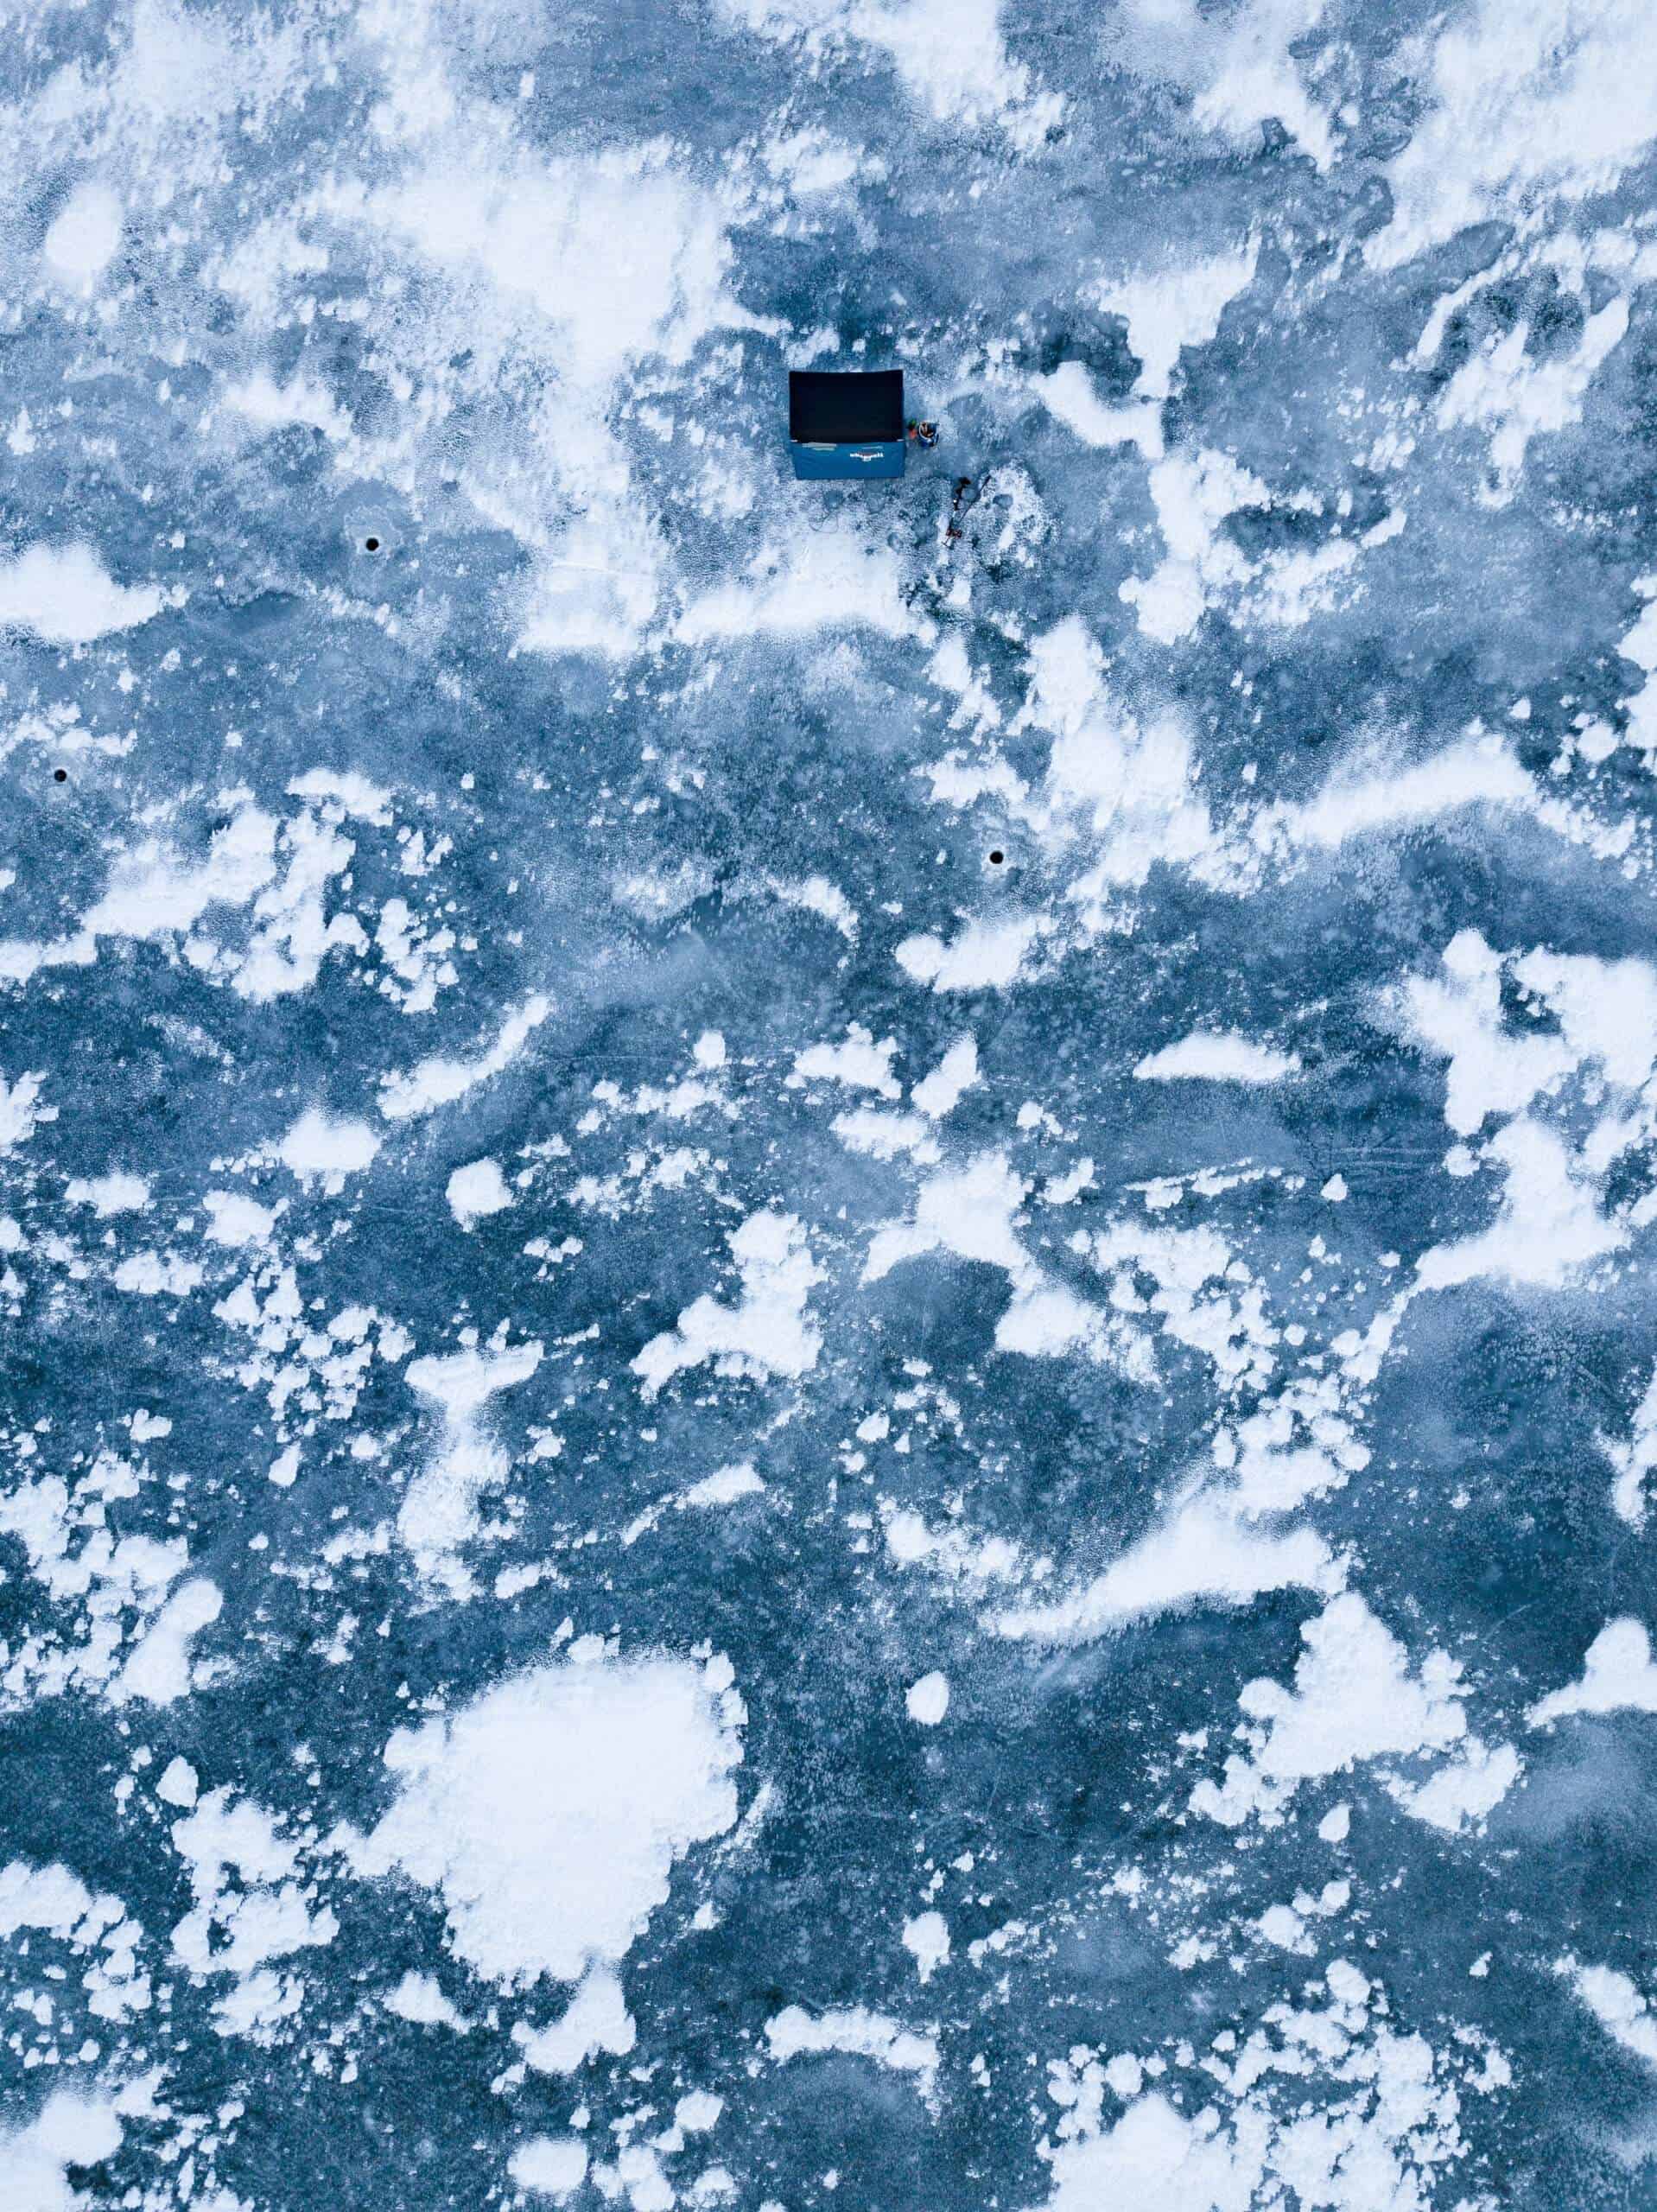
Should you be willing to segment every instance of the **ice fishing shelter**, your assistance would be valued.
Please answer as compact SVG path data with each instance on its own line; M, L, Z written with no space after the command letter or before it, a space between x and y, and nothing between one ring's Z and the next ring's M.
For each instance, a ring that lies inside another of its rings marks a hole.
M794 474L800 479L886 479L903 476L905 467L904 377L901 370L867 372L795 371L790 373L790 441Z

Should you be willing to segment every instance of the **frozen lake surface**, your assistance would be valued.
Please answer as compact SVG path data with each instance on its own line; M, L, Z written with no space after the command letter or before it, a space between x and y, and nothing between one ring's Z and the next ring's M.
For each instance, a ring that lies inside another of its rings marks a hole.
M1657 85L1646 0L276 0L0 6L0 2196L6 2212L1642 2212L1657 2199ZM796 484L785 448L787 369L898 366L941 439L890 486Z

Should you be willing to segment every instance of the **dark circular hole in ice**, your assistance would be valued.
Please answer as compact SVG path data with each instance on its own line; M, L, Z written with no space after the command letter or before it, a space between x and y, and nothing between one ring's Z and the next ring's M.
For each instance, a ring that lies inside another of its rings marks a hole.
M999 866L1002 864L1004 860L1004 854L1000 849L991 849L987 858L991 865Z
M369 536L365 540L365 550L371 553L379 550L380 540L377 536Z
M67 771L60 766L54 770L54 780L61 783L67 779Z

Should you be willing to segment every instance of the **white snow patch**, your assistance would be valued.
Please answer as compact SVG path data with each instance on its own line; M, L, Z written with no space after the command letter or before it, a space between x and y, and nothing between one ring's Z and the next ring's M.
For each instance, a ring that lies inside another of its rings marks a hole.
M911 1685L905 1694L905 1707L911 1719L921 1726L930 1727L939 1725L947 1714L950 1700L950 1687L947 1677L941 1672L934 1670L922 1676Z
M166 602L164 593L154 587L124 587L115 582L91 546L77 542L61 545L35 544L10 563L0 563L0 628L28 631L51 645L80 645L101 636L141 626L154 618Z
M382 2000L387 2010L410 2023L426 2025L441 2025L457 2032L468 2032L471 2024L451 2003L435 1978L409 1969Z
M1486 1147L1487 1157L1507 1170L1501 1207L1489 1229L1464 1239L1429 1248L1418 1261L1417 1281L1425 1290L1451 1287L1488 1275L1519 1284L1555 1287L1565 1285L1597 1260L1622 1248L1628 1241L1628 1228L1598 1210L1597 1185L1582 1174L1561 1139L1541 1122L1522 1116L1499 1130Z
M1298 804L1282 804L1262 810L1252 831L1255 843L1264 851L1310 848L1333 851L1351 839L1409 829L1470 807L1498 807L1536 812L1540 797L1533 782L1499 737L1461 739L1430 760L1384 773L1339 772L1311 799Z
M579 2137L531 2137L514 2149L507 2167L511 2179L519 2188L562 2201L575 2194L587 2176L588 2154Z
M187 1863L194 1903L172 1932L173 1954L200 1980L233 1975L235 1983L214 2005L219 2032L264 2043L302 2004L303 1984L295 1975L271 1970L270 1961L331 1943L338 1931L337 1918L329 1908L309 1909L310 1889L301 1878L299 1847L282 1834L276 1818L256 1802L220 1788L210 1792L171 1829L173 1845Z
M902 1944L916 1961L921 1983L924 1986L939 1966L948 1961L951 1950L950 1931L943 1915L936 1910L926 1910L905 1921L902 1931Z
M649 1400L679 1371L713 1361L717 1374L765 1379L774 1376L801 1376L816 1366L822 1336L806 1316L808 1297L822 1272L815 1263L798 1218L767 1208L750 1215L729 1239L741 1283L738 1304L726 1306L705 1294L681 1313L675 1329L657 1335L644 1345L631 1364Z
M1470 226L1495 216L1533 224L1546 219L1536 203L1542 195L1578 199L1609 188L1657 135L1657 79L1648 65L1651 22L1644 0L1478 0L1446 20L1422 86L1432 100L1429 111L1388 168L1394 216L1365 249L1372 266L1392 268Z
M1489 1745L1470 1737L1461 1751L1422 1783L1409 1783L1394 1776L1386 1780L1387 1791L1411 1816L1452 1834L1482 1821L1505 1796L1522 1772L1522 1762L1512 1745Z
M742 580L728 579L688 602L671 628L673 640L691 646L732 639L804 638L821 629L865 628L889 637L928 637L928 628L911 611L903 594L904 575L892 552L845 523L795 531L785 542L761 549Z
M86 2200L70 2178L68 2170L92 2166L115 2155L121 2146L124 2133L115 2102L103 2094L65 2088L54 2090L34 2120L14 2132L0 2135L0 2205L7 2212L69 2212Z
M1077 1643L1114 1631L1133 1621L1198 1604L1243 1607L1265 1592L1300 1586L1327 1595L1340 1589L1344 1573L1322 1538L1308 1527L1271 1535L1243 1526L1234 1503L1220 1497L1200 1494L1187 1501L1076 1594L1046 1604L1010 1609L995 1616L989 1624L1001 1637L1059 1645Z
M981 918L968 920L954 939L947 943L930 932L905 938L895 949L895 958L906 975L939 993L1006 988L1017 979L1026 957L1041 932L1041 924L1033 915L1012 915L998 920Z
M1163 451L1160 405L1144 398L1125 405L1108 404L1099 397L1086 367L1078 360L1065 360L1049 373L1032 376L1030 387L1051 414L1084 443L1100 449L1130 444L1137 447L1148 461L1161 458Z
M1004 1269L1013 1294L996 1325L996 1349L1028 1357L1057 1357L1075 1350L1101 1357L1112 1344L1107 1317L1064 1287L1050 1281L1025 1249L1017 1232L1020 1209L1030 1187L1010 1166L1004 1151L981 1152L963 1166L937 1169L921 1182L910 1217L880 1225L872 1237L861 1279L867 1283L880 1281L896 1267L937 1251Z
M447 1202L454 1218L463 1230L470 1230L478 1221L509 1208L513 1197L497 1161L486 1157L454 1170L446 1186Z
M321 1181L327 1195L339 1195L347 1176L366 1171L380 1149L380 1139L368 1122L347 1118L332 1119L319 1109L308 1109L289 1129L277 1148L281 1162L302 1182Z
M862 2007L835 2008L815 2016L796 2004L786 2007L765 2023L765 2036L772 2058L782 2063L799 2056L842 2053L866 2057L891 2070L914 2075L924 2096L930 2095L939 2064L938 2045L933 2037L907 2030L888 2017Z
M1582 1678L1533 1703L1526 1717L1531 1727L1549 1726L1561 1718L1578 1713L1604 1714L1625 1709L1657 1713L1657 1663L1654 1663L1647 1631L1638 1619L1624 1616L1609 1623L1588 1646Z
M194 1768L181 1756L175 1756L168 1764L156 1784L156 1795L162 1802L187 1811L196 1804L199 1792L199 1780Z
M1165 558L1149 577L1128 577L1119 588L1120 597L1135 608L1140 629L1159 644L1172 644L1193 632L1209 607L1228 604L1235 619L1279 628L1301 627L1317 613L1335 606L1343 582L1358 562L1359 546L1352 538L1331 535L1317 546L1250 558L1222 526L1232 512L1269 506L1272 497L1261 481L1222 451L1205 449L1168 455L1152 465L1147 481L1165 546Z
M380 1112L389 1121L423 1115L455 1101L505 1070L516 1058L532 1033L552 1013L551 1000L535 993L505 1018L493 1041L474 1058L463 1060L441 1056L429 1058L404 1074L387 1074L380 1081Z
M278 385L268 372L261 370L225 388L221 405L263 430L295 426L316 430L337 444L344 444L351 437L351 421L321 383L295 370L285 385Z
M1133 1070L1136 1078L1149 1080L1198 1079L1262 1085L1274 1084L1299 1071L1301 1063L1296 1054L1281 1052L1231 1032L1197 1031L1142 1058Z
M826 877L817 875L793 882L771 879L767 887L785 906L817 915L839 931L849 942L855 942L860 929L857 912L843 893Z
M938 1171L921 1184L911 1218L879 1227L872 1239L862 1276L866 1282L878 1281L900 1264L941 1249L968 1261L979 1261L1018 1274L1032 1266L1015 1233L1014 1220L1030 1187L1010 1166L1005 1152L981 1153L963 1167Z
M637 2036L636 2025L627 2008L619 1977L607 1966L590 1966L562 2017L547 2028L536 2030L520 2020L511 2031L529 2067L546 2075L571 2075L599 2052L624 2056L633 2049Z
M390 824L391 794L357 770L339 770L318 766L289 780L286 787L289 794L316 805L334 804L344 813L382 828Z
M1063 98L1035 91L1028 67L1010 59L1000 32L1000 0L721 0L724 10L741 24L776 40L803 38L810 52L828 41L860 40L887 56L911 99L936 121L968 131L994 124L1019 150L1033 151L1063 116Z
M1246 1684L1240 1698L1249 1755L1228 1755L1222 1783L1203 1780L1191 1793L1190 1810L1235 1827L1255 1815L1274 1825L1303 1782L1348 1770L1356 1763L1389 1756L1411 1758L1466 1751L1466 1775L1418 1802L1413 1783L1404 1782L1397 1793L1406 1811L1436 1824L1455 1824L1457 1800L1466 1801L1470 1816L1487 1810L1516 1776L1517 1764L1468 1738L1460 1668L1446 1653L1435 1649L1412 1672L1405 1650L1355 1592L1336 1595L1302 1630L1304 1649L1291 1690L1267 1678Z
M1568 1954L1555 1962L1555 1972L1570 1982L1574 1993L1615 2041L1653 2067L1657 2069L1657 2015L1646 1997L1629 1977L1608 1967L1584 1965Z
M798 1088L808 1083L828 1081L848 1087L872 1090L881 1096L893 1100L900 1096L900 1087L892 1073L891 1062L897 1050L897 1039L889 1036L877 1043L868 1030L854 1022L843 1043L819 1043L797 1054L785 1087Z
M931 1073L911 1086L911 1103L920 1113L933 1120L947 1117L964 1094L981 1082L975 1039L969 1033L954 1040Z
M43 242L44 257L57 276L78 289L91 291L119 246L124 226L124 212L118 198L105 184L88 179L77 186L47 231Z
M752 1465L745 1462L725 1466L689 1486L680 1496L679 1503L687 1508L719 1507L764 1491L767 1486Z
M490 1397L526 1382L538 1369L543 1349L539 1339L509 1347L501 1341L445 1355L428 1355L411 1362L405 1372L411 1389L442 1409L442 1430L431 1459L409 1483L397 1516L398 1532L424 1575L444 1581L458 1596L469 1588L468 1577L454 1555L479 1532L475 1505L481 1491L505 1479L511 1462L483 1429L481 1416Z
M1614 1511L1628 1525L1637 1529L1644 1526L1648 1509L1647 1485L1649 1476L1657 1466L1657 1370L1655 1367L1634 1418L1630 1436L1625 1442L1600 1434L1595 1439L1616 1474L1611 1500Z
M56 1119L56 1109L44 1108L39 1103L42 1077L37 1072L25 1072L10 1085L0 1077L0 1152L9 1151L31 1137L39 1121Z
M1248 2212L1260 2171L1258 2151L1252 2161L1212 2125L1213 2114L1189 2120L1160 2094L1140 2096L1108 2132L1061 2144L1052 2155L1053 2189L1044 2212L1095 2212L1095 2208L1121 2204L1138 2212Z
M143 1177L119 1171L112 1171L99 1179L72 1179L65 1191L66 1201L72 1205L90 1205L100 1218L127 1211L145 1211L150 1201L150 1185Z
M205 1233L210 1241L233 1248L269 1243L276 1221L276 1212L243 1193L212 1190L205 1195L204 1204L209 1217Z
M1108 925L1113 903L1144 885L1158 862L1203 869L1210 855L1209 813L1196 790L1196 769L1190 729L1178 711L1161 710L1143 720L1127 709L1109 681L1108 665L1096 639L1079 618L1070 615L1032 639L1029 649L1030 687L1013 728L1033 726L1050 732L1053 739L1041 793L1019 809L1037 835L1057 854L1079 845L1091 863L1065 893L1092 931Z
M1258 240L1251 240L1238 250L1201 261L1142 270L1127 277L1102 280L1089 289L1089 297L1105 312L1121 316L1127 321L1129 346L1140 364L1136 391L1159 404L1171 395L1174 372L1183 349L1204 346L1216 336L1225 307L1253 282L1258 261Z
M1246 7L1216 15L1196 0L1129 0L1114 28L1125 57L1137 71L1183 84L1192 95L1192 121L1241 145L1253 143L1263 123L1277 121L1322 168L1333 159L1334 141L1330 118L1311 94L1290 48L1319 24L1325 0L1254 0Z
M1507 505L1518 489L1529 443L1539 435L1554 434L1580 421L1587 389L1606 359L1627 333L1629 317L1628 299L1618 297L1589 317L1573 353L1538 361L1529 355L1530 326L1522 321L1506 334L1493 336L1459 368L1439 397L1437 418L1441 429L1472 425L1489 433L1490 482L1483 495L1491 505Z
M180 1585L135 1650L110 1692L111 1701L119 1705L136 1699L152 1705L168 1704L188 1694L193 1685L189 1649L194 1638L219 1618L224 1597L216 1584L204 1577L195 1577Z
M349 1840L352 1861L365 1876L400 1872L444 1898L452 1947L480 1976L505 1988L525 1988L543 1976L575 1984L594 1961L616 1965L668 1894L670 1867L696 1843L723 1834L734 1824L743 1707L730 1688L729 1663L716 1659L702 1667L663 1656L545 1665L510 1677L452 1715L394 1735L384 1756L398 1789L396 1802L370 1836Z

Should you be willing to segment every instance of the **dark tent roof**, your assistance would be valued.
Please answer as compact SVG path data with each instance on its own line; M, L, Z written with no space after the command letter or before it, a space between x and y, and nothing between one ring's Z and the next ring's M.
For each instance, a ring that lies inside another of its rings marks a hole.
M902 370L860 372L800 371L790 372L790 437L797 443L837 443L899 442L904 435Z

